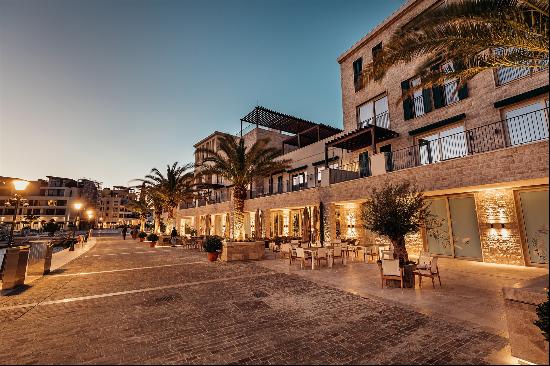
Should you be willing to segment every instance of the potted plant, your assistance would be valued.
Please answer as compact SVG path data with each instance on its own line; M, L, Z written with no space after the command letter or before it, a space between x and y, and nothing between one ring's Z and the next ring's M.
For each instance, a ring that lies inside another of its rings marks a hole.
M150 247L155 247L157 242L159 238L157 234L152 233L147 236L147 240L151 242L150 245Z
M208 260L212 262L216 261L218 257L219 252L222 248L222 241L220 237L216 236L208 236L204 242L203 245L203 249L207 252Z
M143 242L147 236L147 234L145 232L141 231L140 233L139 231L138 237L140 242Z

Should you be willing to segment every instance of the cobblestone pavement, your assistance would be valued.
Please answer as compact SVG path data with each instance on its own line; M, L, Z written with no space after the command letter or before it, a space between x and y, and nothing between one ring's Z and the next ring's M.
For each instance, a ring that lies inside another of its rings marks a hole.
M109 363L262 364L471 364L488 363L490 355L506 346L506 339L463 324L451 323L376 299L366 298L327 286L316 284L296 275L279 273L253 263L207 263L205 253L181 248L149 248L135 241L102 240L88 253L58 270L55 274L36 281L24 291L0 298L0 363Z

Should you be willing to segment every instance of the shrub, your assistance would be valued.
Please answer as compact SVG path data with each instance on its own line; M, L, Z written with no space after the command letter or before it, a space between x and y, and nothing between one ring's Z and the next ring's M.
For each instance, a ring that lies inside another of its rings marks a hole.
M44 231L49 233L50 236L53 236L56 231L60 230L60 226L52 219L47 224L43 225L43 229Z
M222 249L222 239L218 236L208 236L205 241L203 245L203 249L207 252L216 252Z
M138 233L138 237L141 238L146 238L147 236L148 235L144 232L142 231Z
M534 323L541 331L546 340L549 341L549 336L550 330L549 328L550 324L549 313L550 291L547 292L548 300L545 302L538 305L536 311L538 318Z
M157 242L159 238L157 234L152 233L147 236L147 240L153 242Z

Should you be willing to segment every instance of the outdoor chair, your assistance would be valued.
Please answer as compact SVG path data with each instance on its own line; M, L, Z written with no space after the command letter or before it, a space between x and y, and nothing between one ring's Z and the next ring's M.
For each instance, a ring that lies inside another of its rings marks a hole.
M366 263L367 261L367 257L373 262L379 258L379 252L377 247L373 245L369 246L368 246L364 253L364 259Z
M296 260L297 258L300 262L301 269L303 269L304 266L308 260L310 261L313 259L312 258L309 253L306 253L303 248L297 248L296 251Z
M319 248L317 251L315 256L314 259L317 263L318 268L320 268L320 264L323 259L328 266L328 250L325 248Z
M428 269L432 266L431 265L432 258L429 252L423 251L422 251L419 256L417 263L416 269L418 270L423 269Z
M381 287L383 290L385 280L400 280L400 287L403 288L403 269L399 265L399 260L395 259L382 259L382 263L380 267L381 279Z
M336 260L338 258L340 258L342 265L344 262L344 254L341 247L338 246L333 249L333 256L332 254L333 260Z
M441 288L441 282L440 275L437 263L438 258L434 256L431 260L430 265L428 269L418 269L414 271L414 274L418 276L419 278L419 287L422 288L422 278L425 277L430 277L432 281L432 285L435 290L435 283L434 278L437 277Z
M280 247L280 254L281 258L283 258L288 257L290 260L291 258L292 252L292 248L290 244L286 243L282 243Z

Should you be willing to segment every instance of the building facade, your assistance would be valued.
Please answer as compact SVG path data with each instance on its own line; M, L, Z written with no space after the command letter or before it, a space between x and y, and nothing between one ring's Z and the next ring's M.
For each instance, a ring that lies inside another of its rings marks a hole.
M409 180L418 186L430 198L431 212L441 220L445 239L436 239L428 232L420 232L407 238L408 253L414 255L425 249L436 255L501 264L548 266L548 123L549 75L544 64L540 70L502 69L482 72L458 90L457 81L449 80L442 85L420 91L408 98L403 98L404 93L419 82L415 69L421 61L398 65L390 69L382 79L365 84L361 82L361 71L383 47L396 29L413 21L421 13L445 2L430 0L411 0L340 56L343 115L343 131L258 107L241 119L254 128L244 138L267 131L278 136L285 158L293 159L292 168L267 178L250 187L249 199L245 201L247 235L252 236L256 223L257 211L261 212L262 236L300 236L304 207L311 213L323 211L313 227L325 241L347 237L356 238L366 243L384 241L361 226L360 207L372 190L388 183ZM212 195L226 190L225 199L204 200L179 208L177 224L181 227L192 227L200 234L230 235L232 203L226 181ZM452 70L454 64L439 65L444 70Z
M71 224L76 222L79 216L79 211L73 206L76 202L83 204L80 211L81 219L85 219L81 211L90 209L95 210L97 206L98 188L98 183L88 179L76 180L69 178L49 176L45 179L39 179L35 181L31 181L26 189L22 194L26 201L24 206L18 208L16 219L16 230L25 226L35 229L40 229L44 223L53 220L65 229ZM18 178L6 177L0 177L0 222L11 225L15 209L7 203L14 193L11 181Z
M103 188L100 193L98 219L98 226L101 228L114 228L123 225L132 226L139 225L140 223L139 217L132 211L127 206L130 201L138 199L138 196L134 188L119 186L115 186L112 188Z

